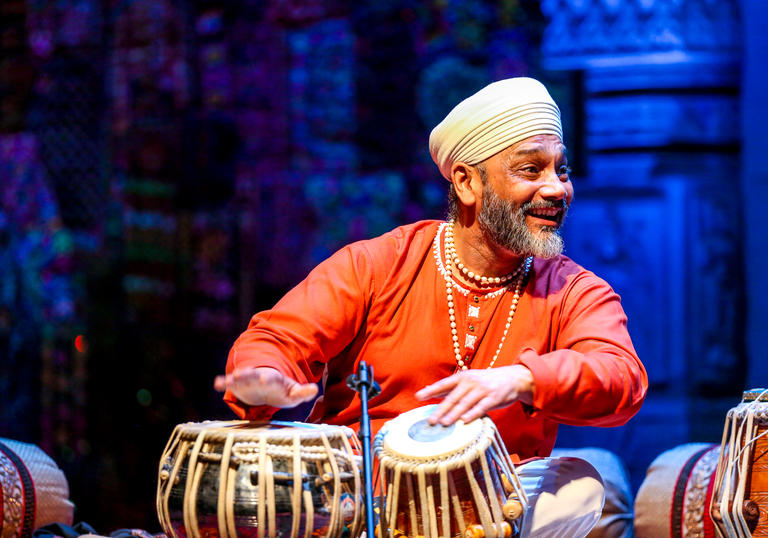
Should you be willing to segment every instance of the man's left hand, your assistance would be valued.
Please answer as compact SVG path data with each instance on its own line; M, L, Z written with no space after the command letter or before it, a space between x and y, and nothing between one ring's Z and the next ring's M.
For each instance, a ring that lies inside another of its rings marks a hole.
M430 424L440 423L445 426L450 425L460 419L465 423L484 416L489 410L505 407L519 400L525 403L532 404L533 397L534 379L529 369L521 365L514 365L489 369L477 370L465 370L423 388L414 395L419 399L444 398L429 419Z

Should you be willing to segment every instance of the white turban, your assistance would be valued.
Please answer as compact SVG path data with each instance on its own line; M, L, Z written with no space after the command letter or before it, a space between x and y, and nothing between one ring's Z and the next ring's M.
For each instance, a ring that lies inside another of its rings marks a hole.
M554 134L562 139L562 129L559 109L542 83L531 78L519 77L494 82L461 102L432 130L429 140L430 154L445 178L450 179L451 166L458 160L472 166L479 163L517 142L532 136L542 134Z

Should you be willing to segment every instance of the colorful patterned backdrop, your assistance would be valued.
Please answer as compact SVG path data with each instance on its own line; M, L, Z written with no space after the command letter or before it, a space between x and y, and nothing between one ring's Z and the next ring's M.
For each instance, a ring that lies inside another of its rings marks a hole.
M228 348L254 311L269 306L319 261L349 241L369 237L414 219L442 216L446 185L429 158L426 141L430 129L454 103L496 77L539 73L538 44L543 21L536 1L431 0L415 4L404 0L357 2L309 0L232 2L164 0L9 0L0 6L0 169L5 187L0 202L0 386L13 404L0 406L0 434L40 444L61 464L69 478L77 519L87 521L103 534L124 526L159 530L154 512L155 463L175 423L233 416L210 386L214 375L222 370Z
M63 226L58 204L41 161L37 138L30 134L0 135L0 175L3 179L3 190L0 196L0 355L0 386L5 402L0 408L0 430L18 437L39 436L49 450L62 441L66 446L83 435L84 389L82 354L69 352L74 341L66 342L67 329L78 327L78 302L84 299L75 276L73 235ZM56 381L57 372L72 378L72 386L63 386ZM41 416L41 422L19 418Z
M0 2L0 354L0 435L37 443L56 459L68 476L77 516L104 534L124 526L159 531L154 513L157 459L173 427L180 422L233 417L210 383L223 368L228 348L255 311L269 307L316 263L347 242L375 235L404 222L443 215L446 186L426 151L429 132L452 105L494 79L528 74L544 80L561 108L578 192L566 231L567 253L609 279L622 295L639 352L652 371L653 395L627 429L562 428L560 442L605 444L622 450L636 484L663 443L710 439L744 374L741 199L735 185L739 162L739 43L737 0L676 2L643 0L385 0L350 2L339 0L5 0ZM697 59L683 66L669 61L682 56Z

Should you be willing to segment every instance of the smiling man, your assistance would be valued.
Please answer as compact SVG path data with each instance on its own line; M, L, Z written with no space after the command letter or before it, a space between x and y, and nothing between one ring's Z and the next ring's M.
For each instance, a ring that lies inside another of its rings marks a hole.
M255 315L230 352L226 373L214 382L239 417L267 419L278 407L291 407L318 395L317 382L323 381L323 393L314 404L309 421L356 426L360 418L360 401L344 382L362 360L373 366L382 392L369 403L373 432L385 422L424 403L439 403L429 421L446 425L489 415L494 421L515 460L549 456L560 424L610 426L623 424L640 409L647 387L647 375L632 346L620 300L607 283L561 254L563 246L559 231L573 198L559 111L543 84L526 77L495 82L458 104L430 134L430 153L449 185L448 221L425 221L403 226L376 238L348 245L317 267L272 309ZM583 504L572 499L556 505L572 508L567 536L583 536L595 522L603 499L584 485ZM534 502L549 473L565 471L555 461L526 476ZM526 531L530 536L556 535L563 530L544 516L530 518L536 528ZM556 512L550 505L542 514Z

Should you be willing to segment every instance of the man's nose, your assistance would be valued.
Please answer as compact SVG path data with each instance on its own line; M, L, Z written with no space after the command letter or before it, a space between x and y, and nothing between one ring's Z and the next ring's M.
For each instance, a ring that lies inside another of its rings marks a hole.
M558 174L556 174L554 170L548 170L539 189L539 195L543 198L550 200L563 200L567 198L567 191L565 182L563 182Z

